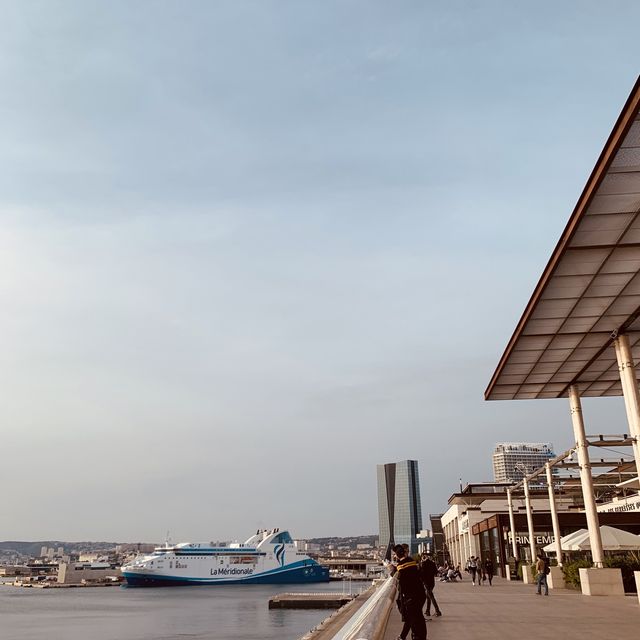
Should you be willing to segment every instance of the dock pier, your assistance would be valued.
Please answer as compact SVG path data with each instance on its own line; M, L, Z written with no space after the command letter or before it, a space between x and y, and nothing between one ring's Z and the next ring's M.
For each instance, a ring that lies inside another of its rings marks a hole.
M269 609L338 609L352 601L358 594L353 594L333 593L330 592L326 593L285 593L276 595L269 599Z

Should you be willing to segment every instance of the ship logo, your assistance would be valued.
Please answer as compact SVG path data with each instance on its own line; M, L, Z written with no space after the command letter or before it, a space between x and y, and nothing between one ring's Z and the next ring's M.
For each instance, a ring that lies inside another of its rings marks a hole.
M285 545L283 544L279 544L275 547L274 551L276 559L280 566L284 566L285 549Z

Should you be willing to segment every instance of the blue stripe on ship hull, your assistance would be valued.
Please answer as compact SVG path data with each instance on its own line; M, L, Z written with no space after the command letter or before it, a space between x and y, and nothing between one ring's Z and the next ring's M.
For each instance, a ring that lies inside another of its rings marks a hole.
M272 571L241 579L205 578L195 578L157 575L153 576L127 572L123 572L128 587L188 586L235 584L299 584L323 582L329 582L329 573L327 568L315 565L286 570Z

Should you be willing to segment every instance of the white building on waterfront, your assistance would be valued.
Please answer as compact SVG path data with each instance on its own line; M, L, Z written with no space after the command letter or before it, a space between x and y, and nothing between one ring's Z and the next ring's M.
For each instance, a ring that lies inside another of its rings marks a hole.
M555 456L552 443L497 443L493 453L494 483L519 482L525 475L543 466L547 461Z

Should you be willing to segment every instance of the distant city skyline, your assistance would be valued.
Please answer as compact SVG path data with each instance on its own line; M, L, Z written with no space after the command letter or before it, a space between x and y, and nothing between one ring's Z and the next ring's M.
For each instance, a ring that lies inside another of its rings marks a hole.
M492 444L499 441L552 441L560 451L572 445L567 402L484 403L482 393L637 75L639 5L630 2L565 4L371 2L107 2L63 0L43 3L2 2L0 132L0 313L2 411L0 425L4 517L0 540L163 540L168 530L173 540L247 539L258 528L282 527L298 538L367 533L378 528L375 466L384 460L418 459L425 487L423 513L441 513L459 483L490 480ZM598 434L625 420L622 398L583 403L588 432Z

